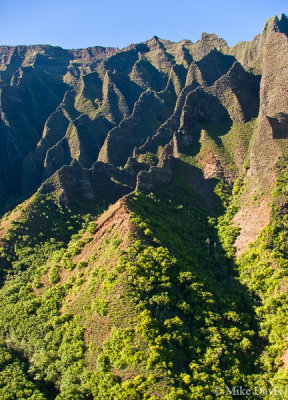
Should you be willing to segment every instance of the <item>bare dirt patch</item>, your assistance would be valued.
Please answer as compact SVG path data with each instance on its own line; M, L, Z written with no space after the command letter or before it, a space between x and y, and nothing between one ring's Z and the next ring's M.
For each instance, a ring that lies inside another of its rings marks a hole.
M281 358L281 359L283 363L283 364L282 368L287 368L288 364L288 349L286 349L283 354ZM285 339L288 345L288 337L285 338L287 339Z
M240 199L240 209L234 217L232 223L240 228L240 233L236 240L234 245L236 249L236 256L248 250L248 245L254 242L260 232L270 222L272 194L271 193L275 183L276 175L274 166L273 166L266 170L264 174L259 175L255 175L249 178L250 180L245 190Z
M8 230L11 224L11 222L17 221L21 216L22 215L22 211L27 209L27 208L30 203L30 199L21 204L21 207L18 207L12 211L9 215L7 219L2 219L0 226L0 238L5 238Z
M255 241L261 229L262 229L269 223L270 217L270 207L265 198L258 204L251 204L243 206L239 212L235 216L232 221L232 223L240 228L240 233L236 240L234 245L236 248L236 255L239 255L248 249L248 244Z

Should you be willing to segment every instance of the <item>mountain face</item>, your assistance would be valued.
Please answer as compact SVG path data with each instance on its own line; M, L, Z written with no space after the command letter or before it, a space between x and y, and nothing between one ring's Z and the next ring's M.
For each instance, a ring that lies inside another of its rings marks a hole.
M232 398L242 389L261 399L284 398L288 380L287 324L288 182L288 18L283 15L268 20L262 32L250 42L242 42L231 48L216 35L204 33L196 44L186 40L176 43L154 37L145 43L133 44L122 50L98 47L70 51L45 45L0 47L0 213L0 303L2 312L0 334L0 399L174 400Z
M260 77L254 73L254 67L242 66L224 40L212 35L205 34L195 45L188 41L174 43L154 37L145 43L130 46L124 50L93 48L82 50L65 50L48 46L0 47L1 95L1 196L2 207L16 203L30 195L54 173L58 174L62 167L78 168L87 184L86 197L97 197L98 185L105 174L108 186L114 166L116 172L122 166L120 184L129 186L126 192L135 189L138 173L146 168L139 161L140 155L156 151L155 164L168 157L161 149L175 140L175 149L199 140L201 124L210 122L225 123L245 123L257 117L259 112L259 93Z

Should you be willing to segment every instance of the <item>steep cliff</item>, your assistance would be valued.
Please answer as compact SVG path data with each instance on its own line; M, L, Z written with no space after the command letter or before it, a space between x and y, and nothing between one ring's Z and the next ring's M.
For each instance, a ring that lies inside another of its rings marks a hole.
M198 42L183 41L175 43L155 37L143 43L133 44L122 50L97 47L87 49L69 50L47 46L0 47L0 287L0 399L69 400L193 400L221 398L233 399L240 387L262 400L287 397L287 341L288 173L287 169L288 151L288 18L283 15L268 20L262 33L250 42L242 42L231 48L217 35L204 33Z
M235 56L230 54L226 42L215 35L204 34L196 44L186 41L175 43L160 39L156 36L144 43L130 46L121 50L97 47L79 50L65 50L48 46L0 47L1 103L1 207L5 209L30 195L48 178L62 167L76 160L85 168L91 168L94 162L112 163L117 167L124 166L129 158L147 142L155 142L153 152L166 145L177 131L182 129L186 99L191 99L190 93L199 86L207 94L200 104L206 109L206 117L201 110L195 107L194 115L189 116L192 125L198 121L211 120L208 114L215 113L215 105L220 102L233 120L245 122L258 115L258 78L237 66Z

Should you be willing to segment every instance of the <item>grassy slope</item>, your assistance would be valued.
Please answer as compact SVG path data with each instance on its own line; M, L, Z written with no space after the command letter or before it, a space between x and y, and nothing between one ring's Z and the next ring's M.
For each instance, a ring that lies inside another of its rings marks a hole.
M255 242L249 246L249 250L238 258L237 262L240 274L240 278L243 283L256 298L256 313L259 321L260 335L267 340L267 346L261 357L261 362L266 372L261 378L262 381L268 381L272 382L272 386L282 388L282 394L287 384L287 369L283 368L283 357L287 352L287 305L287 256L288 246L287 237L288 233L287 226L287 185L288 181L287 166L287 157L283 156L279 160L276 167L276 172L277 176L273 193L274 198L271 207L271 216L270 223L263 229Z
M207 162L207 158L211 153L215 155L220 159L223 166L234 178L242 173L242 168L246 168L249 167L249 149L256 125L256 120L252 120L243 124L234 122L233 124L229 123L208 123L202 124L202 131L200 141L193 144L182 153L180 157L184 162L203 168Z
M17 351L25 365L27 376L45 398L135 399L146 398L155 399L210 398L214 385L248 383L255 371L250 353L258 354L261 344L253 315L252 302L246 289L241 286L234 275L232 264L226 257L218 240L215 227L195 195L188 186L175 182L155 195L131 195L104 215L96 228L93 222L73 237L66 248L65 241L59 247L47 236L42 247L35 247L31 256L17 226L10 231L18 249L11 259L15 277L7 281L1 292L3 336L10 351ZM43 197L38 206L48 207ZM43 254L43 245L48 251Z
M248 252L235 262L233 258L233 242L238 230L230 226L243 191L240 180L236 181L232 195L221 182L211 181L212 201L215 206L213 219L203 204L203 199L194 193L188 177L192 166L181 161L175 166L175 178L170 185L161 188L153 194L134 193L118 201L95 222L96 216L75 215L73 210L57 205L55 196L37 195L2 220L2 239L1 262L5 283L0 292L1 316L1 341L0 354L1 372L0 394L3 399L17 398L50 399L151 399L214 399L213 388L240 385L247 387L261 386L267 389L274 385L284 390L287 379L285 370L281 368L281 357L285 350L286 324L286 230L285 203L287 175L285 161L279 161L272 221ZM237 130L235 125L221 139L227 161L228 157L225 147ZM247 149L253 131L244 127L243 140ZM227 211L216 220L215 215L223 210L224 205ZM204 154L207 143L201 147L200 154Z

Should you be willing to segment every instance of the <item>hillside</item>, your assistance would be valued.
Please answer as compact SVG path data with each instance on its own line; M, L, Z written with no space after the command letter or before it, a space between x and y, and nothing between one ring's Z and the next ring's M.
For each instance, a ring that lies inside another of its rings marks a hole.
M217 35L204 33L198 42L183 41L175 43L155 37L146 42L119 49L96 47L86 49L68 50L45 45L0 47L0 278L1 282L0 297L0 399L67 400L178 400L235 398L227 388L242 387L253 391L247 398L284 399L288 382L287 252L288 158L288 18L283 14L267 21L262 32L252 42L242 42L231 48Z

